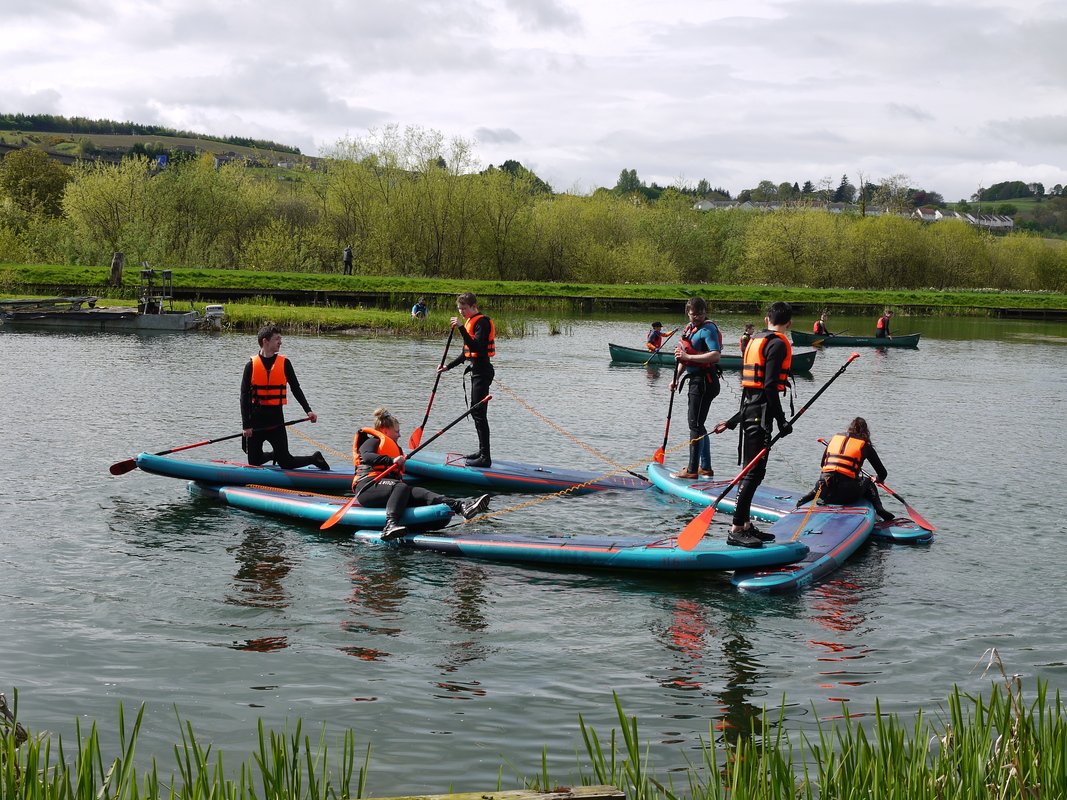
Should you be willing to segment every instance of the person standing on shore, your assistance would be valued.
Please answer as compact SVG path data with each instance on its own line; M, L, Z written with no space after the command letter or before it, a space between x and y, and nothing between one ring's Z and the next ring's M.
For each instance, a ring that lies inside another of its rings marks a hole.
M353 275L353 253L351 243L344 248L343 255L343 275Z
M471 388L470 401L471 407L477 406L471 414L478 436L478 451L466 456L466 466L486 468L491 466L490 428L487 417L487 404L480 402L488 396L496 373L491 360L495 355L495 326L491 319L479 311L475 294L471 292L464 292L457 297L457 309L460 316L451 318L451 326L458 329L463 339L463 353L448 364L438 366L438 372L448 371L462 363L468 362L467 371L471 377Z
M312 465L327 471L330 467L320 451L311 456L294 456L289 453L283 410L288 401L288 388L312 423L317 423L317 417L306 400L290 360L279 353L282 342L282 330L274 325L266 325L256 334L261 350L246 363L241 382L240 399L243 428L242 444L251 465L259 466L273 459L282 469L292 469ZM264 453L263 442L269 442L273 448L273 453Z
M790 374L792 349L787 333L791 326L792 308L787 302L778 301L769 305L765 319L766 329L755 335L745 351L742 375L742 397L738 416L741 426L739 447L740 463L745 467L767 446L772 437L773 423L777 423L779 435L783 437L792 432L792 427L786 419L779 396L787 390ZM731 528L726 542L730 545L759 549L764 541L772 541L775 536L760 531L752 525L750 515L751 502L766 473L766 455L739 482Z
M675 357L680 367L684 365L685 371L682 382L688 381L689 460L686 468L677 473L673 473L672 477L684 479L695 479L699 477L712 477L714 473L710 460L710 442L707 435L706 422L711 403L720 391L719 368L722 346L721 334L715 324L707 319L708 308L705 299L693 296L687 301L686 312L690 321L685 328L675 349Z

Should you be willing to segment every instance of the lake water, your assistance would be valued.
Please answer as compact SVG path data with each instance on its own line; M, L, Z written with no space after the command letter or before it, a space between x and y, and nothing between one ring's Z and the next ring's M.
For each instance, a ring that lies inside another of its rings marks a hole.
M724 575L643 576L486 563L359 543L285 520L261 517L189 496L182 482L141 473L110 476L108 466L143 450L152 452L237 432L239 374L256 341L248 334L146 336L0 332L2 443L0 625L5 643L0 688L20 690L20 717L29 728L73 737L75 717L99 720L111 742L118 708L148 704L139 756L157 755L167 769L180 715L235 764L253 749L258 716L279 730L287 721L354 729L359 747L372 743L369 791L378 796L492 789L505 758L525 775L538 774L545 744L553 776L565 782L574 769L579 714L604 737L616 723L612 691L637 718L660 775L695 758L700 738L746 724L765 706L787 705L787 725L811 731L818 718L872 712L877 697L884 711L905 715L937 708L954 687L986 692L991 679L975 666L995 647L1009 671L1067 688L1067 657L1058 608L1067 587L1062 482L1067 444L1067 327L1048 323L904 318L897 325L924 333L919 350L865 350L772 452L766 484L804 490L817 479L820 444L858 414L867 418L893 487L939 529L930 546L868 545L828 580L792 597L739 595ZM497 391L490 412L496 457L607 473L649 458L662 441L671 371L609 364L607 341L641 346L649 318L572 319L556 337L538 320L533 335L499 342ZM287 335L283 345L321 422L296 426L339 463L375 407L384 403L404 422L404 437L422 418L444 340ZM652 491L553 499L492 518L482 529L525 532L640 533L661 537L679 531L695 512L688 504ZM427 432L461 414L465 404L459 370L444 375ZM849 350L826 349L797 387L797 409L847 360ZM713 439L713 464L719 478L736 475L736 439L730 434ZM738 374L728 373L723 393L712 406L712 423L734 413ZM441 450L469 453L476 440L466 421L441 438ZM242 458L236 439L182 453L188 459ZM872 320L834 318L830 328L868 332ZM732 349L746 319L719 318ZM684 408L677 405L670 446L685 440ZM534 498L502 494L491 507L498 511ZM292 452L309 454L314 446L290 432ZM725 536L727 514L719 514L711 535ZM669 467L681 467L685 449L668 456Z

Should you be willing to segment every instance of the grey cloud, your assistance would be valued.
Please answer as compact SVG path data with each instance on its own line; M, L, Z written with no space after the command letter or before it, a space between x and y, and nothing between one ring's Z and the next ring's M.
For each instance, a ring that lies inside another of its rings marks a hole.
M526 28L539 31L548 31L555 30L565 32L578 33L582 28L581 19L578 13L568 8L563 4L554 0L505 0L506 5Z
M935 117L919 107L895 103L889 103L886 107L891 116L901 117L921 122L934 121Z
M521 142L522 138L511 129L505 128L492 129L483 127L480 127L475 130L475 137L480 143L489 144L512 144Z
M1048 116L991 121L984 128L984 133L990 136L1017 146L1029 146L1050 147L1059 152L1059 160L1067 160L1067 115Z

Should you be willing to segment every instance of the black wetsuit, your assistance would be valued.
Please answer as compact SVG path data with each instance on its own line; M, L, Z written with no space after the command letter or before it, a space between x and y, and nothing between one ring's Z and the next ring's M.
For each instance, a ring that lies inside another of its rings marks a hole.
M406 508L444 503L457 512L460 502L435 493L423 487L406 484L396 470L376 482L369 468L380 467L385 468L393 464L393 456L379 454L379 439L374 436L369 436L359 445L360 469L363 473L356 483L356 497L362 506L372 508L385 508L388 520L398 523Z
M493 328L490 318L483 315L474 323L474 336L469 335L464 325L460 325L456 328L462 336L466 348L479 355L472 358L462 354L447 365L449 370L467 360L471 381L471 407L490 396L492 383L495 376L495 370L490 355L490 340ZM471 414L477 434L479 446L479 454L485 459L490 459L490 431L487 415L487 404L482 404Z
M283 424L285 405L260 405L253 402L252 389L252 360L248 359L242 377L240 395L242 422L245 429L271 428L254 432L248 437L242 439L242 446L247 454L249 463L258 466L272 460L284 469L293 469L317 463L314 456L294 456L289 453L286 429ZM284 368L289 391L307 414L312 412L298 381L290 359L286 358ZM261 359L268 374L277 359L277 355ZM263 452L263 442L270 442L274 452Z

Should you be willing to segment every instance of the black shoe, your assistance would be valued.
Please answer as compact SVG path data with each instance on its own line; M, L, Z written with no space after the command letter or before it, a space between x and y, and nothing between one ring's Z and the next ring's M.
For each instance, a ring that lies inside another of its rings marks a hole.
M743 530L738 532L732 532L728 535L727 544L733 546L737 546L749 548L762 548L762 541L754 536L750 535L749 531Z
M401 537L407 533L407 528L401 525L397 522L393 520L387 520L386 524L382 532L381 541L391 541Z
M488 507L490 501L490 497L487 493L476 498L471 498L461 501L458 513L466 519L469 520L483 513Z
M480 459L482 455L481 450L472 453L465 456L464 457L465 460L475 460Z
M878 510L878 514L883 521L890 522L894 520L895 516L891 513L884 509L880 509L882 510Z
M749 528L744 529L743 533L754 537L762 542L770 542L775 540L775 535L761 531L753 526Z
M468 467L487 468L491 466L492 462L490 457L479 454L477 458L467 458L464 464Z
M329 470L330 468L321 452L317 451L312 457L314 465L321 470Z

